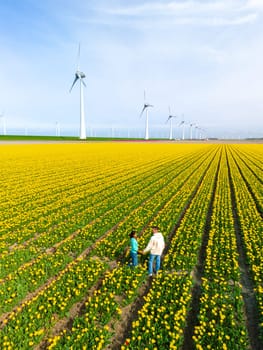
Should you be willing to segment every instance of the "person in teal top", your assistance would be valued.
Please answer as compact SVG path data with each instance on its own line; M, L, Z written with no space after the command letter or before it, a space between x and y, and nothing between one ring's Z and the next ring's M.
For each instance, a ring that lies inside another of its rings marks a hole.
M130 250L131 262L131 266L133 266L134 267L138 265L138 244L137 240L136 231L132 230L130 234Z

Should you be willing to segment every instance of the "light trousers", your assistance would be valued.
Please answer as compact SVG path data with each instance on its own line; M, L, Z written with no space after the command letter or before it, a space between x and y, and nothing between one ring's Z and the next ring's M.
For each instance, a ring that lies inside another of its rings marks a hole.
M159 255L150 254L149 258L148 267L148 272L150 276L153 272L153 266L155 260L155 273L157 273L159 271L161 262L161 256Z

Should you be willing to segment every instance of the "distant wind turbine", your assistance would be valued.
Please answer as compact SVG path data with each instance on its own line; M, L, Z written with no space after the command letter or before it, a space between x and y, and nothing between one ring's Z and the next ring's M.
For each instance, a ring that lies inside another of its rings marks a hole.
M0 116L1 120L2 118L2 134L5 135L6 135L6 122L4 114L5 114L4 111L3 111L1 115Z
M60 137L60 123L58 122L56 122L56 136Z
M205 137L205 130L203 128L199 128L200 132L200 139L204 139Z
M177 117L172 115L171 116L170 106L169 108L169 115L167 120L166 123L170 120L170 128L169 139L172 140L173 136L173 132L172 119Z
M179 127L182 126L182 138L184 141L184 132L185 122L183 119L179 125Z
M85 119L84 108L83 89L83 84L86 88L86 85L83 79L86 77L84 73L79 70L80 50L80 45L79 43L78 58L78 63L77 70L75 74L75 78L72 85L70 89L70 92L77 81L79 80L80 88L80 139L86 139L86 132Z
M198 129L199 129L198 125L195 126L196 132L195 138L198 139Z
M195 126L195 123L190 123L190 138L192 141L192 127Z
M146 118L145 135L145 140L148 140L149 138L149 132L148 115L148 109L149 107L153 107L153 105L151 105L148 103L146 103L146 93L144 89L144 105L142 111L140 115L141 118L145 110L146 112Z

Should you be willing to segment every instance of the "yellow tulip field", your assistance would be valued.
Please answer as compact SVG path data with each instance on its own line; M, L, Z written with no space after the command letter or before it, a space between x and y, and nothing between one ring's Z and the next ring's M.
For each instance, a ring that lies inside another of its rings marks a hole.
M263 144L218 144L206 143L186 144L150 142L86 142L88 143L5 144L0 146L1 167L0 176L0 350L83 349L157 350L176 349L200 349L259 350L263 344ZM159 273L149 278L147 271L148 255L139 255L139 265L134 268L130 266L129 245L131 230L136 230L140 251L145 248L152 234L152 225L158 225L166 243Z

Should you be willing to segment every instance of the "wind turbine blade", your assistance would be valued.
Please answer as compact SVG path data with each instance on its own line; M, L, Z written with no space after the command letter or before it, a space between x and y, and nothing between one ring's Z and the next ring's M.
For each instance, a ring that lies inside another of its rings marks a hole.
M168 108L169 112L169 116L171 116L171 114L170 105Z
M146 100L146 91L144 89L144 103Z
M79 78L76 76L70 89L69 91L70 93L72 89L76 82Z
M142 117L143 113L146 108L146 106L144 106L140 114L140 117Z
M78 54L77 67L77 71L79 71L80 59L80 43L79 41Z
M86 85L83 79L81 79L81 81L86 88Z

